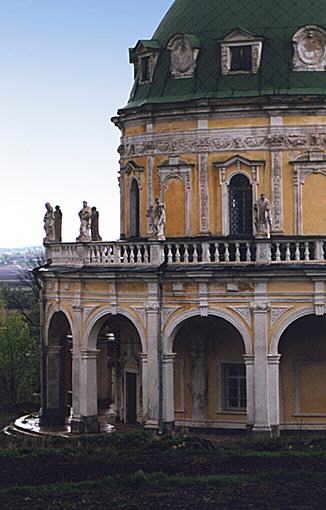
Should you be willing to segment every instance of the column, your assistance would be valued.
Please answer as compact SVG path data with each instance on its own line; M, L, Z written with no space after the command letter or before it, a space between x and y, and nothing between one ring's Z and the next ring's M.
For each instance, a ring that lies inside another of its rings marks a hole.
M164 426L166 430L172 430L174 427L175 416L174 412L175 408L174 401L174 362L176 355L175 353L167 353L163 354L162 361L162 368L163 390L162 388L163 396L163 418Z
M269 434L271 430L270 426L269 409L268 403L269 399L268 388L268 371L267 360L268 338L268 304L261 302L253 305L253 318L255 345L254 378L254 401L255 417L253 431L262 433L263 434L267 433ZM261 286L258 283L256 287Z
M255 359L253 355L243 355L244 362L246 367L246 385L247 407L247 428L252 430L254 423L255 408L254 399L254 359Z
M42 409L42 415L40 420L41 426L52 426L56 427L65 425L65 417L64 400L62 374L62 347L59 345L52 345L47 348L45 368L46 376L46 407Z
M99 351L97 350L82 350L80 354L80 412L80 416L82 432L99 432L97 397L98 399L97 386L97 359Z
M160 403L159 399L160 391L159 360L158 354L159 350L160 334L160 311L158 303L147 304L146 310L147 326L148 352L147 365L147 419L145 425L148 428L158 428L159 424L160 407Z
M70 421L71 431L79 433L80 417L80 396L79 392L80 380L80 355L79 350L77 350L74 345L71 351L72 361L72 404Z
M148 418L148 357L146 353L139 353L138 357L140 361L141 370L142 384L142 420L145 424Z
M279 437L280 413L279 384L279 367L281 355L268 355L268 378L269 400L269 409L270 423L273 437Z
M204 422L207 418L207 358L206 351L203 345L204 339L198 336L196 340L196 345L193 346L192 357L192 420L198 422Z

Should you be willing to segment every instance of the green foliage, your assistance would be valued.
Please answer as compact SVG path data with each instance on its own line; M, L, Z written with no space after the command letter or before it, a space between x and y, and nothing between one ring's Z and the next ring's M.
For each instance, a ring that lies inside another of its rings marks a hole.
M36 339L32 336L29 328L26 322L17 312L12 313L3 313L0 322L0 405L15 404L21 402L31 400L32 394L37 388L38 383L39 361L39 351Z

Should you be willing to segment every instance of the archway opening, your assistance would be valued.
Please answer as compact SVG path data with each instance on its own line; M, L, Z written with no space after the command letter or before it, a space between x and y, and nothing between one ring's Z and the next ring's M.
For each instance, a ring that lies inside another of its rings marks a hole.
M184 321L176 335L173 349L176 354L174 369L174 386L175 418L177 422L199 427L203 426L222 427L225 421L235 425L246 423L246 370L243 360L243 356L245 352L243 339L235 327L225 320L217 317L210 316L205 318L194 317Z
M122 315L108 315L101 319L102 323L97 336L97 347L99 351L97 367L98 407L99 415L105 416L112 422L137 423L143 421L142 374L141 354L142 350L141 343L137 330L130 320Z
M230 234L237 237L245 237L252 236L253 232L252 193L252 187L247 177L242 174L237 174L231 179L229 188L230 218Z
M140 197L138 184L136 179L133 179L131 184L130 193L130 237L139 237L140 233Z
M321 422L326 423L326 317L309 315L300 318L293 322L282 334L279 344L279 351L281 355L280 366L280 404L281 424L293 424L300 427L305 423Z
M48 342L44 364L44 370L45 380L43 386L43 401L40 421L42 425L55 426L63 426L70 415L72 400L72 358L71 354L72 344L72 334L70 325L65 314L61 311L55 313L51 319L48 331Z

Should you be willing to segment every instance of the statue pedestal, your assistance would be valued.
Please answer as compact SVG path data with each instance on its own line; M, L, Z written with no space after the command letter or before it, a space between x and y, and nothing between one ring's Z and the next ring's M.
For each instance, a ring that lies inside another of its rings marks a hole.
M270 263L271 261L271 240L265 236L264 237L256 236L256 262L261 263Z

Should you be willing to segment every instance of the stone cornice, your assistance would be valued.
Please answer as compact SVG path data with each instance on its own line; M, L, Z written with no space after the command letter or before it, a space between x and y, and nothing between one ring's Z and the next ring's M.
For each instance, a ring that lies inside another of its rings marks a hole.
M174 155L189 153L208 153L243 150L248 151L267 150L282 151L326 150L326 126L316 125L314 126L285 126L263 127L244 127L212 129L197 129L190 131L168 133L164 134L160 133L156 134L154 132L141 135L121 137L122 142L119 148L121 158L126 159L139 156L152 156L164 154Z

